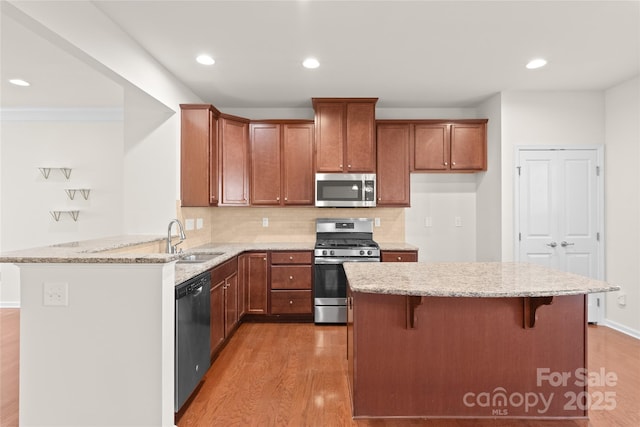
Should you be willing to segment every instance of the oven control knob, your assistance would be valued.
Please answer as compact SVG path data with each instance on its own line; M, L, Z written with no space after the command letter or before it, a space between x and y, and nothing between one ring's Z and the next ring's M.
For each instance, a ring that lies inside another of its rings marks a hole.
M368 250L367 253L367 255L372 255L372 251L370 250Z
M322 255L327 255L327 250L323 250L322 253Z
M365 253L365 251L364 250L360 250L359 254L362 255L366 254Z
M333 256L335 253L334 249L333 251L332 249L330 252L330 256L331 254Z

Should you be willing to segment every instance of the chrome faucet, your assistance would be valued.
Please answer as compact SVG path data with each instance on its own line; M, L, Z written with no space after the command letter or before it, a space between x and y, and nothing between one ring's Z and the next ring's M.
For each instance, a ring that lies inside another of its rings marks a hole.
M179 244L183 242L186 238L183 227L181 223L178 219L174 219L170 221L168 226L167 243L166 247L167 253L174 254L178 252L177 247ZM180 241L173 245L171 241L171 232L173 223L177 223L179 230L179 235ZM180 248L180 253L182 250Z

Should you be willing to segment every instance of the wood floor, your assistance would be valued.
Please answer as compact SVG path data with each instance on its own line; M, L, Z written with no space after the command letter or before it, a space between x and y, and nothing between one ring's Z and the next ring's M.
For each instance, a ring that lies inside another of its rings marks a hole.
M615 410L590 410L590 420L564 421L539 421L492 419L482 420L351 420L346 369L346 334L343 326L316 326L312 324L282 324L246 323L241 325L205 377L199 391L177 421L178 427L205 426L348 426L508 427L640 427L640 341L603 326L589 327L589 372L599 372L602 368L617 375L618 379L614 387L592 387L589 392L615 392ZM19 310L3 308L0 312L0 388L2 400L0 411L0 423L2 427L16 426L18 415L18 352Z

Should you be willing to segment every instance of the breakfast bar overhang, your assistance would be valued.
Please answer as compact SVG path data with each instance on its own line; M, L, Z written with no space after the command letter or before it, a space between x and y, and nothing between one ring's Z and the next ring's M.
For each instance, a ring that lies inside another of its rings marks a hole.
M587 316L586 293L616 291L620 288L600 281L531 264L494 262L489 263L344 263L348 286L347 357L353 416L359 418L415 417L420 418L480 418L489 417L558 419L587 418L590 399L588 384L591 373L587 373Z

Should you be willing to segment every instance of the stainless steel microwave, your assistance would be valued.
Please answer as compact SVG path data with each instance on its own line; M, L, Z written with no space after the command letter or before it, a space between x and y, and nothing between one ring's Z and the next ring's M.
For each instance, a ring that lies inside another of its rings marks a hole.
M315 206L320 207L376 207L376 174L370 174L318 173L316 176Z

